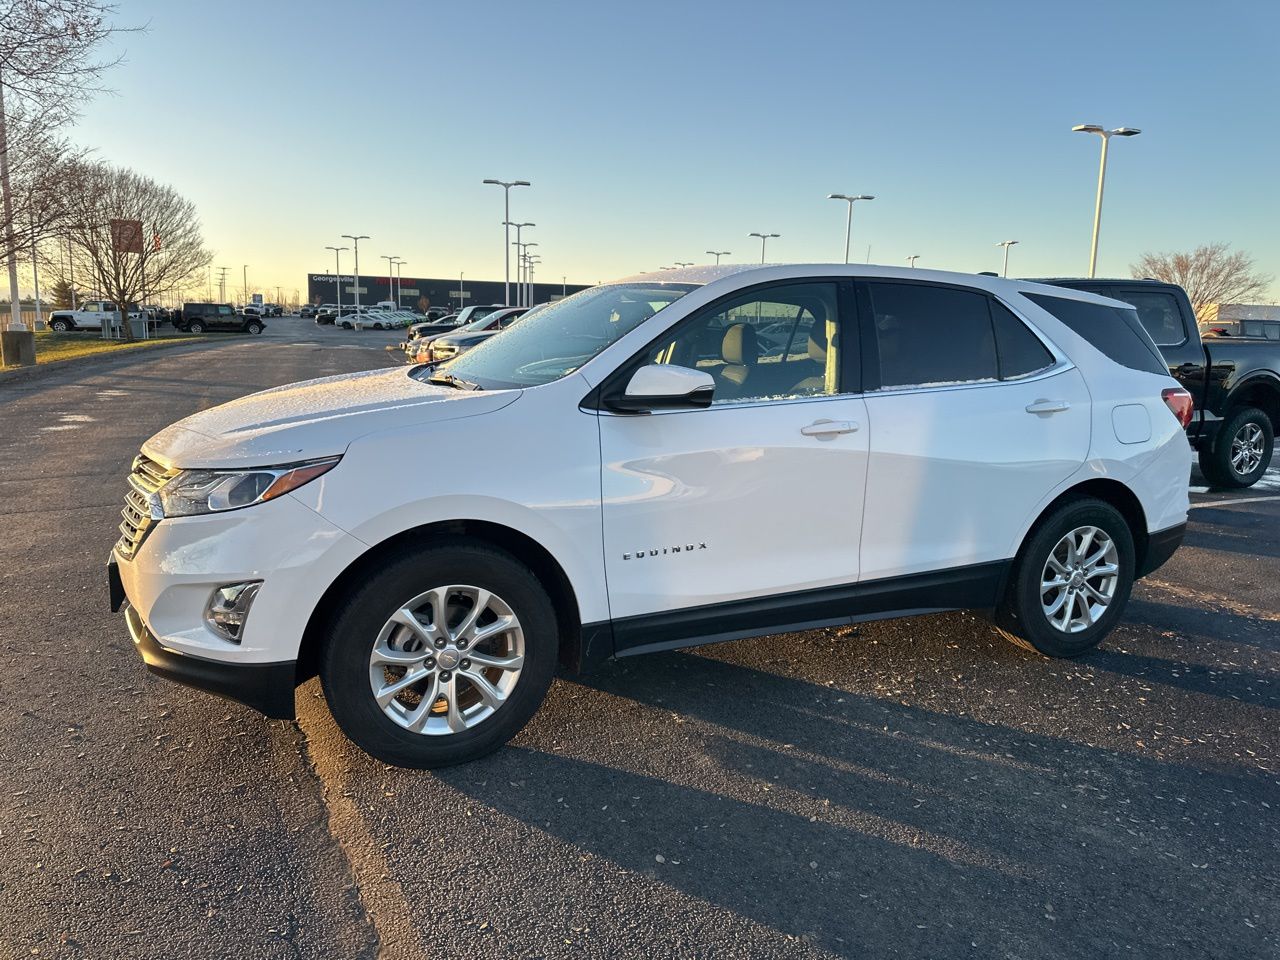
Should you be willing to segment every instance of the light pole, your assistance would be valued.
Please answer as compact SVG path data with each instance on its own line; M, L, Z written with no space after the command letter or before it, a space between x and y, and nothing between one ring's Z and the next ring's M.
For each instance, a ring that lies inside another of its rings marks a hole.
M1095 275L1101 215L1109 141L1112 136L1131 137L1141 133L1140 129L1123 127L1108 130L1096 124L1084 124L1073 126L1072 132L1084 132L1099 135L1102 141L1098 183L1088 276L1092 279Z
M527 279L528 295L526 299L526 306L532 307L533 291L533 276L535 265L541 262L541 257L530 256L527 258L526 275Z
M464 271L460 271L459 302L459 313L465 306L465 293L464 278L465 274Z
M521 237L523 228L536 226L536 224L531 222L518 223L510 222L504 223L508 228L515 227L517 234L517 239L514 243L522 252ZM517 292L519 301L519 286L522 281L521 274L521 266L518 258L517 265ZM508 280L505 289L505 295L509 306L510 293L509 288L510 284L509 279L509 265L508 267Z
M674 261L675 266L681 268L690 266L694 265L692 261L687 262L681 261Z
M529 254L528 248L540 245L536 242L529 242L524 245L525 263L525 269L524 306L528 307L532 306L532 283L530 277L530 268L533 256Z
M709 250L705 251L708 255L712 255L716 257L716 265L719 265L721 256L731 255L731 251L717 251Z
M920 258L920 255L911 255L906 258L908 262L910 267L915 268L915 261Z
M337 297L338 318L340 319L341 313L341 285L340 262L340 252L348 250L348 247L326 246L326 248L335 252L335 274Z
M996 244L1004 248L1003 261L1002 277L1007 277L1009 253L1009 248L1014 245L1020 242L1016 240L1006 240Z
M396 264L396 305L398 310L401 307L403 282L402 284L402 268L407 262L399 259Z
M354 248L353 252L354 258L354 278L355 308L356 318L359 319L360 309L360 287L358 253L358 244L360 239L369 239L368 235L342 235L344 238L353 240Z
M381 259L388 259L388 274L389 296L394 293L394 264L398 259L398 255L380 255Z
M567 275L562 275L562 300L567 296Z
M485 179L484 184L498 185L504 188L504 227L506 228L504 238L504 260L505 270L504 293L504 306L510 306L510 264L509 260L510 236L509 192L512 187L521 186L530 186L530 182L519 180L510 182L506 182L494 179Z
M868 201L876 199L871 195L850 195L834 193L828 195L828 199L847 201L848 206L846 226L846 233L844 251L844 263L849 264L849 255L852 219L854 203L858 201Z
M243 292L242 305L247 305L248 301L247 274L247 265L243 265Z
M781 235L774 233L767 233L753 232L748 235L751 237L756 237L761 239L761 264L765 263L765 252L767 239L772 238L779 238Z

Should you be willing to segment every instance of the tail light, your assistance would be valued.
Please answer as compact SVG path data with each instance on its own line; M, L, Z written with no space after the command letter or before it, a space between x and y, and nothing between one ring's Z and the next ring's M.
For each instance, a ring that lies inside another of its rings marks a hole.
M1183 428L1190 425L1194 410L1194 402L1190 393L1182 387L1173 387L1162 390L1161 398L1172 412Z

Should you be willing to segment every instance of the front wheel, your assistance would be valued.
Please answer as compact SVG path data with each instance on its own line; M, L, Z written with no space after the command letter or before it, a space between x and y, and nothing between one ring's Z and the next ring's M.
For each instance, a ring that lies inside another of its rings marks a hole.
M255 335L261 334L263 330L262 324L256 321L252 321L247 324L245 328L248 333Z
M1091 498L1068 501L1044 519L1030 535L1015 559L1005 593L995 617L998 632L1016 645L1051 657L1076 658L1094 649L1121 618L1132 588L1136 563L1133 536L1125 519L1111 504Z
M523 728L545 698L557 663L558 623L547 593L531 571L505 552L460 541L445 541L431 547L407 550L383 563L331 620L319 673L327 701L340 728L358 746L380 761L408 768L433 768L474 760L499 748Z
M1230 489L1246 488L1257 482L1269 468L1274 446L1274 428L1266 413L1254 407L1242 407L1226 417L1210 446L1201 450L1199 460L1201 471L1212 486Z
M56 332L67 332L72 329L71 324L67 320L60 318L50 321L50 329Z
M194 334L200 334L204 332L205 328L203 322L197 320L189 323L186 327L186 332Z

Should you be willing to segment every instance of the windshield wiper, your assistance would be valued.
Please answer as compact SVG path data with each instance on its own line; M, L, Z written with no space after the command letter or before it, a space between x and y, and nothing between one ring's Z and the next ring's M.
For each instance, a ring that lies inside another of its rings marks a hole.
M428 378L427 383L445 385L464 390L479 391L483 389L479 384L455 376L451 374L441 373Z

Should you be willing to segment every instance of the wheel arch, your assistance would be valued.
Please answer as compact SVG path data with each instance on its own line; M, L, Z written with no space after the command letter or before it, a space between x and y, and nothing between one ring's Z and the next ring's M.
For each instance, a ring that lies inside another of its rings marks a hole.
M1271 421L1274 433L1280 425L1280 380L1259 372L1237 385L1227 398L1227 409L1223 416L1224 419L1240 407L1254 407L1263 411Z
M1091 498L1103 501L1114 507L1124 518L1130 530L1135 550L1135 572L1144 569L1150 540L1147 528L1146 513L1137 495L1126 484L1111 478L1091 478L1070 487L1059 494L1043 508L1025 532L1019 547L1019 552L1048 516L1070 501Z
M547 591L555 610L560 627L560 666L573 670L579 669L581 660L582 628L577 597L570 580L559 562L547 549L525 533L492 521L464 519L433 522L401 531L371 547L354 560L333 580L313 609L303 633L298 653L296 682L301 683L317 674L324 628L351 582L358 582L375 569L383 558L409 545L420 545L444 537L459 537L496 547L511 555L527 566Z

